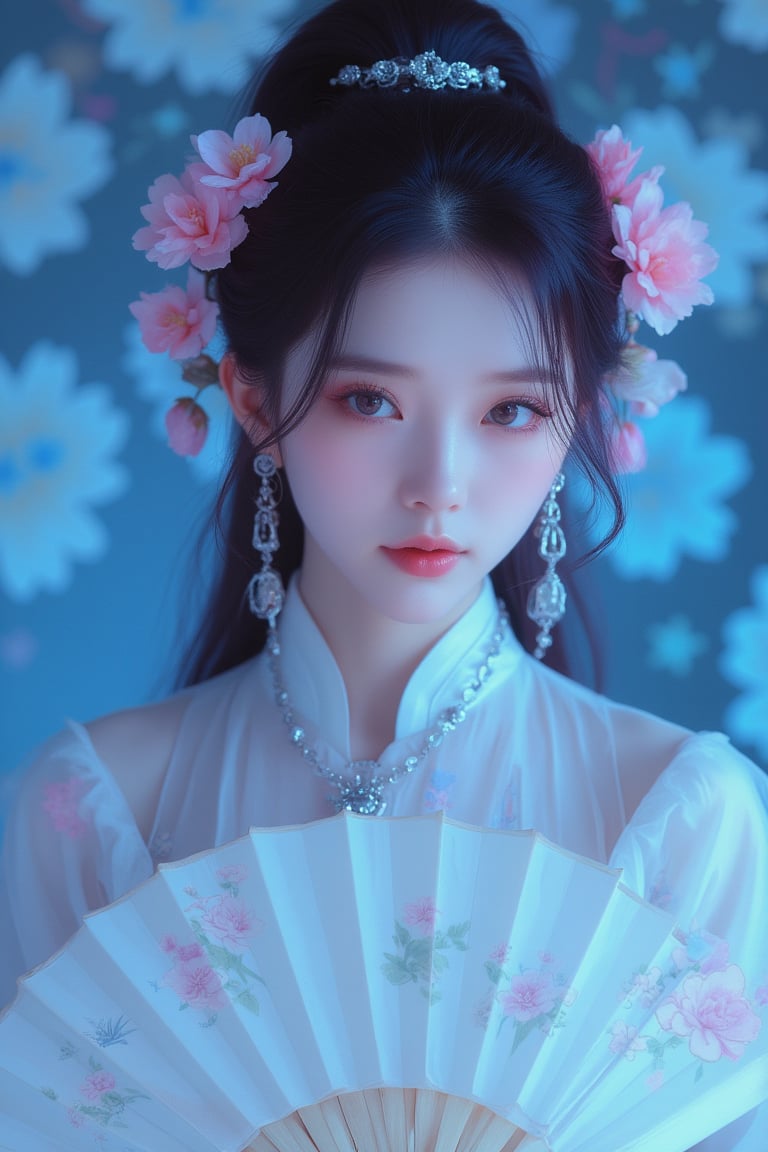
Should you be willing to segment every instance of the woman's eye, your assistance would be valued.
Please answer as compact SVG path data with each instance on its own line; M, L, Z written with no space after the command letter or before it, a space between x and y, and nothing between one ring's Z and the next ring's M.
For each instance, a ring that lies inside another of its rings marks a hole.
M351 410L358 415L368 417L393 417L397 412L395 405L380 393L362 391L347 395L345 399Z
M493 407L487 415L486 420L490 423L506 427L523 428L535 423L540 418L539 414L530 408L514 401L505 401Z

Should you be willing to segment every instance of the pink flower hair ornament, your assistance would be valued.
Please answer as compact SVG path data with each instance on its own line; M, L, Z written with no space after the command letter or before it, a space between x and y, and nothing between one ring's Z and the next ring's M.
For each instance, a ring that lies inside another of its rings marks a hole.
M152 352L165 352L183 363L182 378L196 388L194 396L178 398L166 418L170 447L179 455L197 455L205 443L209 418L197 401L204 388L218 383L218 363L204 351L215 335L219 306L208 296L211 274L229 263L232 250L245 240L249 229L242 209L257 208L276 187L274 178L291 158L292 142L284 131L273 135L269 121L259 114L240 119L231 136L222 130L208 130L190 138L199 158L188 164L180 178L165 173L149 189L149 202L140 209L147 223L135 233L132 244L165 271L191 263L186 290L172 285L156 293L144 293L128 307L138 321L144 345ZM618 473L642 470L646 457L643 433L632 417L651 417L687 386L685 374L674 361L660 360L654 350L634 341L642 319L660 335L668 333L699 304L713 303L712 291L701 279L717 266L718 255L705 241L707 226L694 218L687 201L664 207L660 181L664 168L657 166L630 178L641 154L615 125L599 132L587 147L611 214L614 242L611 253L625 265L619 303L628 334L620 369L605 379L614 467Z
M128 307L137 320L144 345L150 352L164 352L183 363L182 378L195 387L195 395L178 398L165 417L169 447L180 456L195 456L202 450L207 436L208 416L197 400L206 387L218 383L218 364L203 351L215 336L219 312L218 304L207 295L212 273L230 263L232 250L245 240L249 230L243 210L260 206L278 183L273 179L291 158L292 142L285 132L273 134L268 120L259 114L240 119L232 135L212 129L190 139L200 158L188 164L180 178L164 173L149 188L149 202L140 209L147 223L134 234L133 246L165 271L190 263L186 289L169 284L158 293L143 293Z
M708 226L694 219L691 207L685 200L664 208L660 179L665 169L659 165L630 179L643 148L634 149L616 124L609 129L599 131L586 149L594 165L610 212L614 241L612 253L625 267L619 299L629 335L619 369L604 381L614 404L611 432L614 466L618 473L639 471L645 466L646 454L642 428L627 417L652 417L688 385L685 374L676 362L658 359L657 352L634 341L643 319L659 335L666 335L699 304L712 304L713 292L701 279L716 268L719 256L705 241Z

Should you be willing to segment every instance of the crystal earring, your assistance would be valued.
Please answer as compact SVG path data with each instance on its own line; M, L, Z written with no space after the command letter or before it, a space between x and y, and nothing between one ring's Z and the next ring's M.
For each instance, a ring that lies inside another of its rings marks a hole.
M535 658L541 660L547 649L552 646L551 628L564 616L566 605L566 592L563 584L555 569L557 562L566 554L566 541L560 521L561 513L556 496L564 488L565 476L559 472L553 480L549 493L542 507L540 519L534 531L539 540L538 553L546 561L546 571L530 591L527 604L527 614L539 627L534 654Z
M247 587L247 595L250 611L259 618L267 620L270 628L274 628L276 620L283 606L285 594L280 574L272 566L272 560L279 547L277 501L275 497L278 482L275 463L269 454L260 454L255 457L253 464L254 471L260 479L259 491L257 495L252 544L261 557L261 570L253 575Z

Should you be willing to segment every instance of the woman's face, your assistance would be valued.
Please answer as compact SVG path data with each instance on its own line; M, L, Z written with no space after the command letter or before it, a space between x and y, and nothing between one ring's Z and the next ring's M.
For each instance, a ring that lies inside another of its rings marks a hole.
M530 345L509 301L489 276L461 261L447 258L406 265L365 278L357 293L342 350L321 393L302 423L282 440L280 449L292 492L306 530L301 586L307 604L316 611L332 597L339 612L354 608L397 621L450 626L476 598L484 577L520 540L537 513L566 452L561 420L553 415L541 369L532 364ZM316 334L312 334L289 354L285 378L285 407L298 394L306 378Z

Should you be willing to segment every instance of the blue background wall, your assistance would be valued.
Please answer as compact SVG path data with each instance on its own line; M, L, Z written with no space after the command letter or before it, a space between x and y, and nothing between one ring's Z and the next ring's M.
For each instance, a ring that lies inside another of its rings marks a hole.
M149 183L162 172L182 170L190 132L232 125L235 94L253 60L291 22L319 5L283 0L31 0L5 21L0 62L0 708L0 771L5 772L69 715L80 719L156 697L171 684L179 627L194 616L196 589L184 559L212 501L226 446L227 422L220 396L207 391L214 429L203 455L192 463L175 457L164 446L162 412L185 388L173 363L144 353L126 306L141 290L157 291L164 281L130 245ZM768 551L766 544L768 389L765 366L768 331L768 151L767 98L768 6L761 0L595 0L580 4L542 0L506 0L501 10L527 27L549 70L563 122L583 142L616 120L645 152L640 166L664 162L666 199L689 198L722 258L710 281L718 299L659 343L647 330L642 338L687 369L690 391L643 425L651 455L647 471L627 480L631 519L622 543L593 570L605 628L609 694L698 728L723 728L754 758L768 766Z

